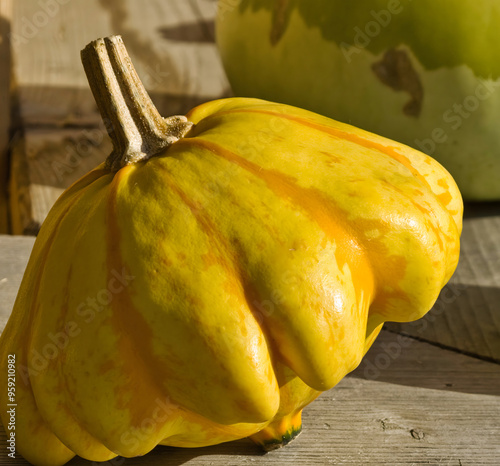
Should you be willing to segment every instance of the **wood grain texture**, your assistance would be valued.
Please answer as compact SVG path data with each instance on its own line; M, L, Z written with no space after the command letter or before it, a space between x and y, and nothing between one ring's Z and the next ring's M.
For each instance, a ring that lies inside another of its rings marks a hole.
M448 351L411 339L403 341L399 335L383 331L372 348L359 368L333 389L325 393L304 410L304 431L294 442L282 449L266 454L247 439L207 448L189 449L158 447L149 454L141 458L127 459L119 458L103 464L111 466L170 465L241 465L256 464L264 466L296 464L303 465L348 464L359 465L496 465L500 464L500 443L497 438L500 427L500 366ZM0 465L21 465L28 464L21 458L14 460L7 458L4 447L0 452ZM400 351L387 366L379 364L383 359L379 356L398 346ZM91 466L91 462L76 458L68 464L74 466ZM377 378L365 368L378 364ZM0 432L0 446L5 444L5 432Z
M52 11L45 9L38 0L15 1L13 25L13 44L14 68L18 83L21 120L25 127L45 125L60 126L69 125L98 126L100 118L89 90L80 60L80 51L87 43L100 37L121 34L140 77L162 115L183 114L197 103L227 95L229 87L213 39L213 21L216 9L214 1L206 0L187 1L181 0L80 0L46 2L56 4Z
M445 287L431 312L422 320L408 324L392 324L388 327L397 332L401 332L448 347L458 349L465 353L477 355L500 363L500 202L467 205L461 242L461 255L459 265L449 284Z
M8 233L9 229L8 216L8 196L7 192L8 174L8 157L10 136L11 116L11 50L9 38L11 30L11 23L13 8L13 0L2 0L0 3L0 102L0 234Z
M138 0L92 0L50 1L26 0L22 2L15 2L11 33L14 73L16 77L19 123L23 137L17 140L13 149L10 178L10 220L13 234L36 234L51 207L62 191L106 158L111 147L86 79L80 58L80 50L89 42L99 37L121 34L140 77L163 117L185 113L199 103L228 95L229 89L214 43L213 23L217 4L212 0L153 0L146 2Z
M11 312L19 286L25 270L34 242L34 238L30 237L0 235L0 331L2 331Z
M13 146L11 168L10 204L12 232L16 234L36 235L42 223L52 206L63 191L79 178L105 160L111 150L111 142L103 127L93 128L67 129L57 131L37 130L27 130L24 137L19 139Z

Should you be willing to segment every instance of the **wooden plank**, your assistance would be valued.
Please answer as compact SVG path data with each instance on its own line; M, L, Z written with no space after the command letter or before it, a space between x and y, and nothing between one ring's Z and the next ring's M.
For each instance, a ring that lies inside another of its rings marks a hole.
M27 130L24 138L20 139L13 147L12 156L10 200L11 204L11 218L12 230L14 234L27 234L36 235L49 210L62 192L76 180L102 162L111 151L111 142L104 128L92 128L68 129L58 131L36 130Z
M467 204L461 243L462 250L459 265L455 274L449 284L442 292L434 307L425 318L413 323L405 324L391 324L387 327L396 332L402 332L447 347L458 349L468 354L478 355L490 360L500 362L500 202L484 204Z
M500 465L500 443L497 438L500 427L500 366L441 349L413 339L402 340L401 336L383 331L374 345L359 368L336 387L324 394L304 410L304 431L294 442L282 449L265 454L247 439L207 448L189 449L158 447L142 458L118 459L102 464L136 466L145 465L246 465L255 462L263 466L347 464L360 465L407 465L424 464L447 465ZM0 451L0 465L27 465L21 457L14 460L6 457L6 451L4 447ZM68 465L85 466L93 463L76 457ZM375 378L365 369L377 366L379 372ZM388 355L390 364L383 364L381 355ZM0 446L5 444L5 432L0 433ZM388 349L401 348L396 353Z
M2 0L0 3L0 62L2 65L0 68L0 234L8 233L9 229L8 218L7 184L8 178L8 155L10 134L11 112L10 86L11 82L11 49L9 40L13 7L13 0Z
M15 1L13 25L13 49L15 73L17 77L21 118L25 126L68 125L96 126L100 122L80 61L80 50L89 42L97 38L114 34L121 34L139 74L163 116L185 114L194 104L227 95L229 87L213 39L212 25L215 14L215 2L208 0L187 1L183 0L152 0L145 2L138 0L79 0L46 2L56 6L49 10L36 0ZM193 41L193 30L197 39Z
M37 230L32 223L32 209L30 193L29 191L30 187L28 165L24 147L25 142L23 137L19 137L12 146L11 157L10 179L9 186L10 224L13 234L31 234L35 235Z
M35 239L31 237L14 236L0 235L0 332L2 331L11 312L23 274L29 258Z
M11 163L10 200L12 232L16 234L36 234L50 208L64 189L104 159L109 152L108 138L101 135L102 125L80 61L80 49L95 38L116 33L122 35L139 73L162 115L182 114L201 102L227 95L229 88L213 40L213 22L216 10L214 0L178 0L142 2L138 0L116 1L82 0L41 2L32 0L15 3L12 39L20 118L24 137L15 144ZM82 155L77 151L75 164L74 149L68 149L68 139L78 139L73 146L79 146L85 132L105 141L93 148L90 155ZM83 129L63 129L69 126ZM79 21L85 17L92 21Z

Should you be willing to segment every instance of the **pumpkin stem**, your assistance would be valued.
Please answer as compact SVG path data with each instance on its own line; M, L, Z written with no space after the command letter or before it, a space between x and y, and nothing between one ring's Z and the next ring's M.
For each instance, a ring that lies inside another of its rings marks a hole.
M184 116L175 116L164 119L158 112L138 76L120 36L113 36L102 39L98 39L88 44L81 53L82 62L93 94L109 135L115 148L106 161L108 168L118 170L123 167L149 158L163 152L173 143L185 136L193 124Z

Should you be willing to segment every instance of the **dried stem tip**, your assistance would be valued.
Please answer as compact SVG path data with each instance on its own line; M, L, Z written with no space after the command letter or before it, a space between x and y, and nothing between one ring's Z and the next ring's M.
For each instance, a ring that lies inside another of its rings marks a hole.
M170 145L186 135L193 124L187 120L185 116L175 116L165 119L161 117L151 100L137 74L120 36L113 36L91 42L81 53L82 62L93 94L109 135L115 148L106 161L106 165L113 170L117 170L127 165L145 160L165 151Z

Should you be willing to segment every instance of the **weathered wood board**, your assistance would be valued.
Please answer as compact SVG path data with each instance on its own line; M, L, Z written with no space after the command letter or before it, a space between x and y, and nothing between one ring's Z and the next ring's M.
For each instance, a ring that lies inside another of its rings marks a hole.
M11 312L19 286L33 246L35 238L31 237L16 236L0 235L0 328L2 331Z
M188 111L193 104L226 95L229 88L213 40L213 21L217 4L212 0L150 0L146 2L138 0L56 0L46 3L35 0L15 1L12 28L14 66L20 107L19 112L24 127L43 126L97 126L100 121L80 60L80 51L89 42L99 37L121 34L139 74L162 114L167 116ZM42 6L52 4L52 9Z
M104 161L111 151L112 147L111 142L103 126L101 126L94 128L62 129L57 131L45 130L30 130L13 145L11 169L10 204L13 234L20 234L36 235L53 204L64 190L83 175Z
M18 120L23 136L15 141L11 156L10 195L11 229L14 234L36 234L48 211L62 191L105 158L110 147L80 61L80 50L89 42L99 37L121 33L139 74L157 107L162 115L183 114L199 103L229 95L229 88L214 42L213 22L217 4L212 0L153 0L146 2L135 0L118 1L90 0L55 1L45 3L31 0L15 3L11 34ZM79 21L81 17L92 18L92 21ZM91 146L86 154L86 144Z

